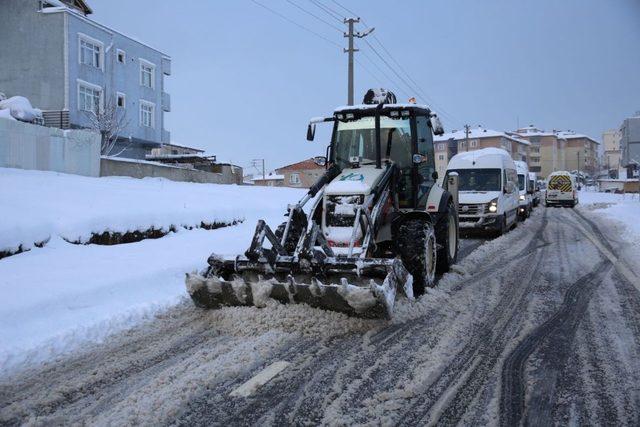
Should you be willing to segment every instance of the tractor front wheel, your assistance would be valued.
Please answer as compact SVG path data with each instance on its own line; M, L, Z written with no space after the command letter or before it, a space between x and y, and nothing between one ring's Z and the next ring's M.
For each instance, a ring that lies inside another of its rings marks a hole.
M459 245L459 237L458 218L455 206L453 202L449 201L446 214L441 220L438 225L437 242L441 247L437 253L437 258L436 273L441 274L448 272L450 268L457 260Z
M437 258L437 250L435 234L433 226L429 221L422 219L410 219L399 227L397 240L398 250L400 256L406 268L413 277L413 286L414 296L423 295L427 287L433 287L435 284L435 277Z

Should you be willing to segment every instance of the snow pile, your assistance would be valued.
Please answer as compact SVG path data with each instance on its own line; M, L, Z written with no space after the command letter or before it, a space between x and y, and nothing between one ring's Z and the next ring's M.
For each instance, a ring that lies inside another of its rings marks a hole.
M0 117L3 118L12 118L23 121L30 122L42 118L42 111L33 107L27 98L20 96L15 96L4 100L0 100ZM9 114L9 117L7 117L7 110Z
M262 218L274 226L281 222L286 205L300 198L305 192L296 189L181 183L161 179L93 178L45 172L0 169L0 201L0 238L3 242L34 241L52 235L46 246L0 260L0 373L26 363L46 360L58 354L76 350L88 342L99 342L109 335L151 317L159 310L176 304L186 297L185 273L203 269L210 253L229 254L243 253L249 245L258 219ZM158 239L111 246L70 244L59 236L72 237L107 228L126 229L173 224L194 224L204 220L225 221L246 218L244 223L215 230L177 228L177 232Z
M638 194L621 194L585 191L579 191L579 201L583 208L593 212L594 214L601 215L607 218L617 220L625 225L629 233L623 236L628 241L640 245L640 200Z
M230 223L240 220L256 219L264 214L282 214L288 205L303 195L301 190L174 182L160 178L137 179L118 177L94 178L48 172L0 168L0 200L6 201L0 205L0 251L14 252L22 245L23 250L32 248L35 243L44 242L57 236L73 242L87 242L94 233L98 234L106 231L123 233L150 229L167 230L173 228L198 226L202 223Z

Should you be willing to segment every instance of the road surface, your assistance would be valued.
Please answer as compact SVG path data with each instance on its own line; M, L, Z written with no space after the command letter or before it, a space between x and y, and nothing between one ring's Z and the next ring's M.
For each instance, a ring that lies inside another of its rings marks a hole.
M637 261L612 224L594 224L587 210L539 207L531 218L503 237L491 241L473 240L463 243L464 260L442 278L438 287L416 302L399 301L393 321L368 321L311 309L301 305L230 308L217 311L202 311L185 302L150 322L88 348L87 352L0 380L0 424L57 424L61 423L221 425L326 424L422 425L429 424L550 425L581 424L638 425L640 421L640 298Z

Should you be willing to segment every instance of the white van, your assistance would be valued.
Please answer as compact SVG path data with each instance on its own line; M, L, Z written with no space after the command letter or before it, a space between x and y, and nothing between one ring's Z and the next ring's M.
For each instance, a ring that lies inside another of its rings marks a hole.
M525 221L530 216L533 204L532 199L532 190L529 179L529 169L527 163L522 161L514 161L518 176L519 201L518 216L521 221Z
M540 187L538 183L537 174L534 172L529 172L529 178L530 184L532 191L532 205L533 207L537 207L539 205L540 201Z
M573 207L578 203L577 185L575 176L566 171L556 171L549 175L546 184L545 203L547 206L556 205L565 205Z
M509 230L517 221L518 197L518 179L515 164L508 152L502 149L494 148L487 148L479 150L461 153L452 157L447 168L447 175L453 172L457 172L459 176L459 229L488 230L494 230L502 234Z

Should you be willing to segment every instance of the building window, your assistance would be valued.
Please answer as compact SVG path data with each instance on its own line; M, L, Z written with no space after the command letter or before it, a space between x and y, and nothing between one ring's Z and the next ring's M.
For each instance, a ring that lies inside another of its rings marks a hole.
M96 114L100 111L101 100L102 94L102 89L98 86L89 84L84 82L78 84L78 109L81 111L85 111L92 112Z
M470 141L470 147L472 148L476 148L477 146L478 141L474 140Z
M444 161L445 160L445 156L442 154L441 153L438 157L438 158L440 161Z
M125 94L121 93L117 93L117 107L124 108L126 107L126 98Z
M144 127L148 127L153 128L155 125L155 119L154 115L155 109L155 104L145 101L140 100L140 125Z
M81 64L92 66L96 68L102 69L102 54L103 44L96 40L90 38L84 35L80 35L79 50L79 60Z
M140 59L140 85L150 88L154 88L155 72L155 65L147 61Z
M300 184L300 177L298 173L291 173L289 179L290 184L296 185Z
M125 51L118 49L117 52L117 61L122 64L125 64L126 59L126 55Z

